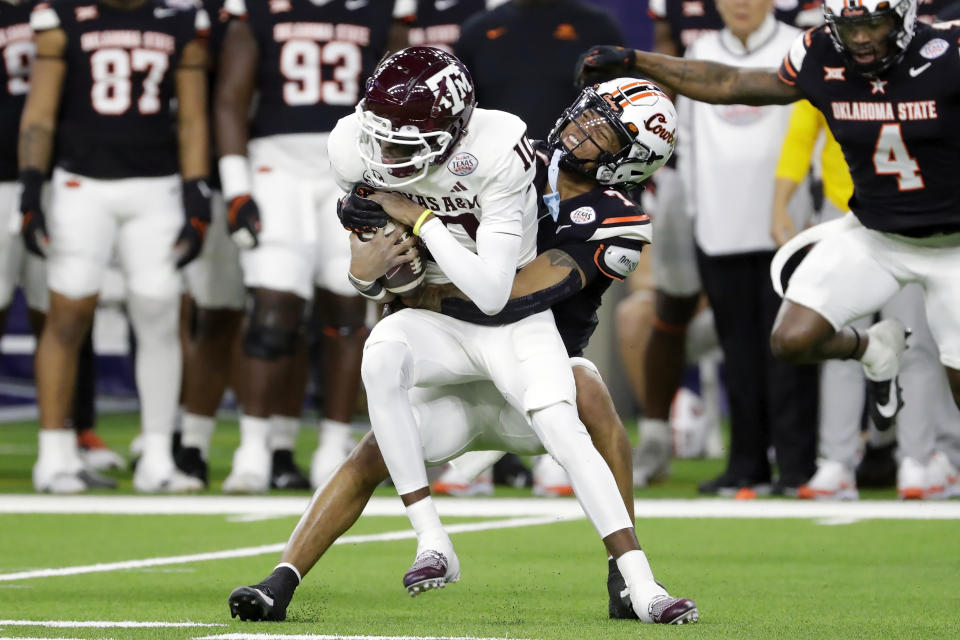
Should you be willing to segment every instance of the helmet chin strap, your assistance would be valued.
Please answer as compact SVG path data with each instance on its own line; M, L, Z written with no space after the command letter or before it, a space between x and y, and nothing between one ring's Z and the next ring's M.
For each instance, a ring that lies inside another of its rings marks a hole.
M559 149L554 149L547 171L547 179L550 190L550 194L545 192L542 198L553 220L557 221L559 216L560 196L558 188L559 166L563 152Z

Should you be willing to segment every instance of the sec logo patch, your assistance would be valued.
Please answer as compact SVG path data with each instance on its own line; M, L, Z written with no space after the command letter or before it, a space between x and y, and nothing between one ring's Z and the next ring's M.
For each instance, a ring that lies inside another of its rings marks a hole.
M594 209L588 206L581 207L570 213L570 220L576 224L588 224L592 222L596 219L596 215Z
M927 42L920 50L920 55L926 59L930 60L935 59L945 54L949 47L949 44L944 40L940 38L936 38Z
M448 164L448 170L455 175L463 177L472 173L476 170L479 163L478 158L467 152L461 152L453 157Z

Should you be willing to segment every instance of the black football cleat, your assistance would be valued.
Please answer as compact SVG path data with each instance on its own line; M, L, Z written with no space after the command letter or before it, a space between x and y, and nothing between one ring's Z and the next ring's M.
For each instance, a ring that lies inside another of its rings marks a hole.
M185 475L202 480L204 487L209 487L208 474L208 464L203 458L200 449L196 447L181 447L174 457L176 467Z
M243 621L283 621L286 617L286 609L288 602L281 602L274 594L268 585L261 583L257 585L237 587L230 594L228 600L231 615L234 619L238 617Z
M275 489L292 490L309 490L311 486L310 481L295 464L292 450L275 450L272 456L271 479L271 487Z
M611 558L608 561L608 573L607 586L609 599L608 608L608 615L610 619L639 619L633 608L630 598L629 591L615 559Z
M869 416L877 430L886 431L894 425L898 414L904 405L901 386L899 382L899 376L895 376L891 379L880 381L867 380L867 403Z

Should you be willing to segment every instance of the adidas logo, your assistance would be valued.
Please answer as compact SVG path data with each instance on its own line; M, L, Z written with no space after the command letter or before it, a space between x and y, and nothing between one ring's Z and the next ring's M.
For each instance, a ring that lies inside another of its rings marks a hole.
M453 188L451 188L450 192L452 193L468 191L468 188L458 181L459 182L456 182Z

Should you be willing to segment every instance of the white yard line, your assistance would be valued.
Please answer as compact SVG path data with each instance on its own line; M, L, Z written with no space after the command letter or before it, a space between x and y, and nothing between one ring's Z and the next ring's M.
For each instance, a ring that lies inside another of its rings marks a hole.
M464 636L387 636L353 635L307 634L281 634L259 633L231 633L198 637L193 640L503 640L503 638L495 638ZM511 639L515 640L527 640L525 639Z
M145 621L99 621L95 620L81 621L53 620L44 621L30 620L0 620L0 627L33 627L56 628L199 628L224 627L229 625L221 623L212 623Z
M273 554L281 552L286 543L274 544L195 554L161 557L78 566L40 569L0 574L0 582L107 572L152 567ZM583 516L567 517L551 515L547 516L520 518L448 525L445 529L452 534L473 532L549 524L563 520L577 519ZM391 541L415 538L412 528L394 531L374 534L343 536L335 541L335 545Z
M0 640L114 640L109 638L88 639L66 638L59 637L55 638L45 638L32 636L28 637L20 637L12 636L10 637L0 636Z
M635 500L637 518L792 518L919 519L960 520L960 501L855 501L841 502L782 500L733 500L709 498L705 499L669 499ZM29 514L208 515L275 516L299 516L307 507L310 498L281 496L57 496L30 494L0 495L0 514L24 513ZM531 516L582 517L582 511L576 500L527 498L473 498L463 499L438 497L434 501L443 517L508 517ZM402 504L397 497L374 497L363 512L369 516L404 516Z

